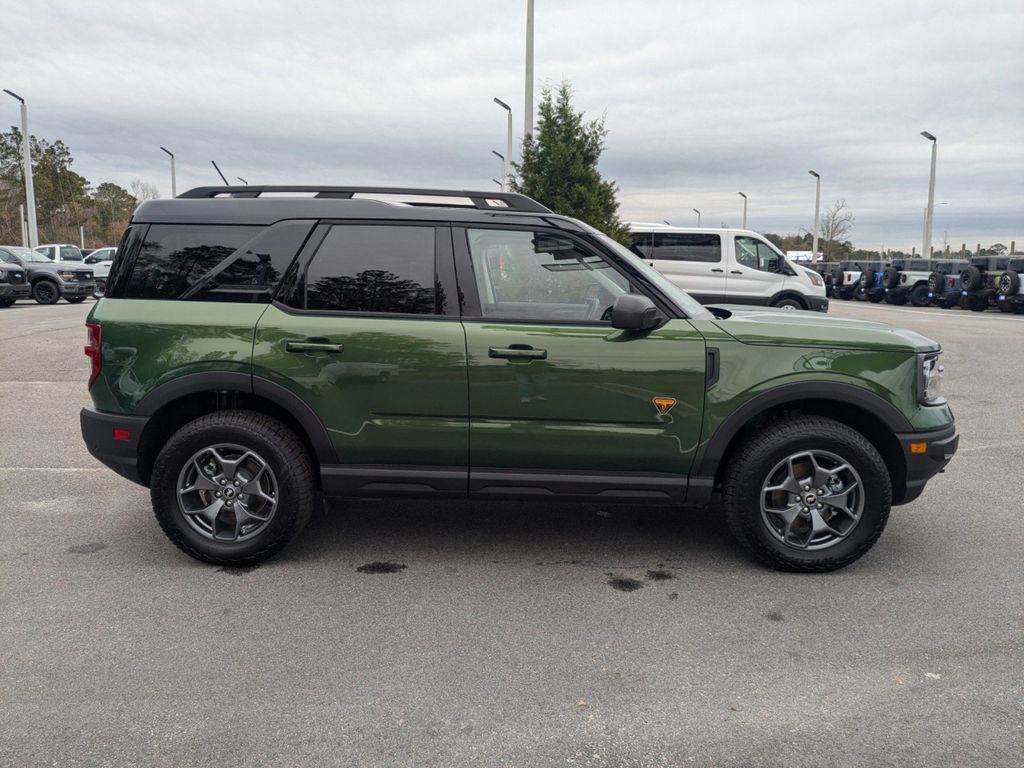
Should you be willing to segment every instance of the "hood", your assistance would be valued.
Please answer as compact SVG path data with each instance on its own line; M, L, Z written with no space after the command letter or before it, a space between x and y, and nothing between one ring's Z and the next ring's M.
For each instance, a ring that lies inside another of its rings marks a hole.
M921 352L934 351L941 347L938 343L913 331L871 321L832 317L817 312L728 305L714 305L711 309L725 310L731 314L728 318L715 318L715 325L740 342L753 345L781 346Z

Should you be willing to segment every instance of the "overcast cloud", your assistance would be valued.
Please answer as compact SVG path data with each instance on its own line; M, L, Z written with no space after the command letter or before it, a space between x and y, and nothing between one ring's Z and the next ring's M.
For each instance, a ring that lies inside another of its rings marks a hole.
M741 190L750 197L749 227L784 234L812 225L815 169L823 175L823 204L844 197L857 218L851 237L859 247L920 248L922 213L927 197L929 145L918 133L926 129L940 138L935 240L952 244L1024 241L1024 71L1020 51L1024 33L1024 5L1018 0L915 2L868 0L852 2L536 0L536 90L568 78L575 86L578 108L606 119L610 133L600 169L620 185L623 218L692 224L698 207L707 225L741 224ZM491 189L505 141L505 115L491 100L495 95L513 105L517 134L522 131L525 0L328 2L162 2L0 0L5 35L0 51L0 85L28 99L32 133L69 144L78 170L92 182L145 180L169 195L169 171L160 144L177 153L178 189L219 182L209 161L214 158L232 181L238 175L254 183L383 184ZM17 124L17 103L6 97L0 104L0 125Z

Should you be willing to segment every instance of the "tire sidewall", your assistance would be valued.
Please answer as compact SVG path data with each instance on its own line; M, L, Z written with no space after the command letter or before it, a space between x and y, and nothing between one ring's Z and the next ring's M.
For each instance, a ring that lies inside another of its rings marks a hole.
M36 302L43 305L50 305L55 304L59 301L60 295L60 291L57 285L50 280L41 280L33 286L32 295ZM39 294L42 289L43 295ZM51 291L53 293L46 293Z
M201 418L175 433L160 452L154 465L150 489L154 513L166 533L176 544L194 557L208 562L240 564L260 561L280 550L304 524L299 502L310 490L302 488L302 474L287 461L279 445L254 431L234 424L220 424ZM269 524L253 538L239 543L216 542L202 536L189 525L178 505L178 477L185 463L197 452L218 443L233 443L254 451L267 461L277 481L278 505Z

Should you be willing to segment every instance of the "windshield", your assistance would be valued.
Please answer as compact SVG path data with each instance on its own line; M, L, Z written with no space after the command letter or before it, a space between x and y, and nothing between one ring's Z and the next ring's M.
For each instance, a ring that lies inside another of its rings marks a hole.
M666 278L661 273L649 266L634 253L624 246L603 233L598 233L594 235L605 245L627 260L643 273L647 278L651 282L691 318L702 319L712 319L713 315L702 305L688 294Z
M21 247L11 247L6 249L19 258L23 262L44 263L53 264L52 260L33 250Z
M60 253L61 261L83 261L83 255L79 248L72 246L61 246Z

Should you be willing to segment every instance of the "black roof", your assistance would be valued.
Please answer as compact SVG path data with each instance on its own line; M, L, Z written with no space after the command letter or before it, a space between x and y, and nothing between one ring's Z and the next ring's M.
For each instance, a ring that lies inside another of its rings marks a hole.
M270 224L289 218L396 220L474 222L502 220L511 223L553 225L567 230L582 231L590 228L573 219L555 214L531 198L516 193L380 187L261 186L196 187L172 199L151 200L140 204L133 217L133 222L170 223Z

